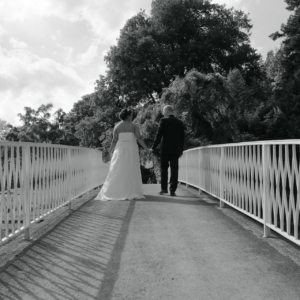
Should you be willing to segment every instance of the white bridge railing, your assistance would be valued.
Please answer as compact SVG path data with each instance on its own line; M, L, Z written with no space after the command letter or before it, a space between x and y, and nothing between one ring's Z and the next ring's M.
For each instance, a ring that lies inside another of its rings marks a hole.
M220 200L220 206L223 207L225 203L252 218L264 224L264 237L270 236L270 228L300 246L299 234L300 182L300 140L284 140L282 141L272 141L218 145L196 148L185 151L179 162L179 181L204 191Z
M29 226L43 217L68 203L71 209L71 201L79 196L103 183L107 174L109 165L102 162L102 153L98 150L80 147L73 147L60 145L16 142L0 142L1 157L0 180L0 199L1 203L0 216L1 242L5 241L10 237L24 230L25 230L25 237L29 237Z

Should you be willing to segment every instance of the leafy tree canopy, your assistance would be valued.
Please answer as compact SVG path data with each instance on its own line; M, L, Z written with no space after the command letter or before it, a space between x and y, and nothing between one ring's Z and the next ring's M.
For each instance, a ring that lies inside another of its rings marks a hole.
M18 127L12 127L10 131L6 137L7 140L16 141L20 141L45 143L64 144L68 144L68 132L64 130L64 126L66 114L62 109L57 110L52 116L51 112L53 105L50 103L45 105L41 105L37 110L29 107L24 107L25 113L23 114L19 114L20 119L23 123L23 125Z
M0 141L3 140L5 140L7 135L9 132L12 126L5 121L0 119Z
M244 12L231 9L212 3L207 0L153 0L152 5L151 15L147 16L143 10L129 20L121 31L117 46L111 48L105 59L109 68L107 77L109 82L120 86L121 92L125 97L127 105L134 105L139 102L155 102L162 92L176 76L183 77L186 72L194 68L204 73L218 72L224 76L232 69L236 68L242 71L247 82L253 77L261 76L259 56L250 44L249 37L252 26L248 17Z
M266 73L266 76L270 83L273 91L276 91L277 89L281 89L282 78L284 70L282 63L283 61L283 51L282 47L279 49L272 50L267 53L267 55L266 59L264 63L264 69Z
M286 24L281 25L281 32L275 32L270 36L275 40L279 38L283 38L281 50L281 58L280 62L282 67L280 88L276 95L276 99L280 108L290 122L292 122L294 127L300 132L300 122L299 118L300 110L300 84L299 86L300 78L300 0L284 0L288 5L287 9L292 12ZM299 138L298 133L295 137Z

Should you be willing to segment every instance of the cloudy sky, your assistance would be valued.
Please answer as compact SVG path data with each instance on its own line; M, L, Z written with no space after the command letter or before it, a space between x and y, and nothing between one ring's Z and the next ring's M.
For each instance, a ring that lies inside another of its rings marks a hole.
M17 113L23 113L25 105L35 109L42 104L53 103L54 107L53 113L57 108L62 108L67 112L71 109L74 103L84 95L94 91L94 83L100 74L105 75L106 66L103 58L110 46L115 44L120 30L124 25L127 19L134 15L142 8L149 14L151 5L151 0L27 0L0 0L0 118L14 125L21 125ZM290 12L285 10L286 4L283 0L212 0L216 3L226 4L237 9L241 9L249 13L253 24L251 40L253 46L265 57L268 51L279 46L279 42L272 41L268 36L272 33L280 29L281 24L286 22Z

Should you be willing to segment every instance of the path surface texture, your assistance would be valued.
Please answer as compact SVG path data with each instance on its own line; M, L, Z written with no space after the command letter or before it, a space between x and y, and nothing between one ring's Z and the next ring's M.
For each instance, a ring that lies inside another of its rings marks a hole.
M300 268L298 263L272 245L272 241L281 238L264 239L224 212L226 209L219 209L217 201L204 194L199 197L183 188L178 188L177 197L158 196L159 185L145 185L146 200L106 202L91 200L72 212L69 216L23 250L20 254L0 268L0 299L56 300L119 299L211 300L216 299L225 300L260 299L264 300L289 299L295 300L300 299ZM299 250L283 239L280 243L295 252L300 254ZM239 217L259 227L255 222L237 213Z

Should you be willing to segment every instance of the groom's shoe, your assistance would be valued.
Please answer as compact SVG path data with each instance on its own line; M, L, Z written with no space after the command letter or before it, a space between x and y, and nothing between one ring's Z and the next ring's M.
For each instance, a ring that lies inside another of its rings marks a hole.
M171 191L170 192L170 196L176 196L175 192Z
M159 193L159 195L163 195L168 193L168 191L166 190L161 190Z

